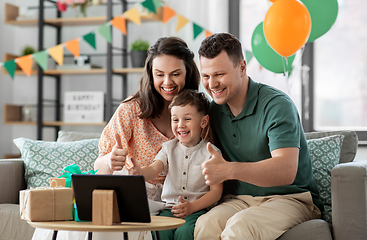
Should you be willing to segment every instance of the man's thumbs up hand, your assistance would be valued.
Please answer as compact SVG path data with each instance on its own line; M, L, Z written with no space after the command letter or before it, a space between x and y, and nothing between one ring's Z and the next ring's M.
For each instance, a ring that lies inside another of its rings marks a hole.
M205 178L207 186L208 185L213 185L221 183L224 181L228 179L228 177L226 173L226 167L228 163L228 162L224 160L224 159L220 153L214 149L210 142L207 145L207 149L208 151L211 155L210 159L202 164L202 172Z

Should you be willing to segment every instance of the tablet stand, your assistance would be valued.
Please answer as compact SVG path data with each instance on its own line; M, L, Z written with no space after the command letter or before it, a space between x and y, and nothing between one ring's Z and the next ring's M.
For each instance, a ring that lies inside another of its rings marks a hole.
M96 225L112 225L115 223L121 223L120 219L116 193L114 190L107 190L95 189L94 191L93 189L92 202L92 223Z

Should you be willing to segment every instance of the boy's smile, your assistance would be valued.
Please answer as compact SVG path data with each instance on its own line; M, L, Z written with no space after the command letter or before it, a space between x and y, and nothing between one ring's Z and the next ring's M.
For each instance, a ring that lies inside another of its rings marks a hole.
M196 107L189 105L183 106L176 106L172 107L171 112L171 121L172 129L173 133L180 143L187 147L192 147L196 145L200 142L201 138L201 130L207 125L208 121L208 116L203 116L203 114L197 111Z

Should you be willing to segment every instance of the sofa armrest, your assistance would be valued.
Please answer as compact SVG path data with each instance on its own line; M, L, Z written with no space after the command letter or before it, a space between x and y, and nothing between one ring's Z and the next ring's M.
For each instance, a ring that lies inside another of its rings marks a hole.
M339 164L332 169L331 176L332 215L334 240L348 240L352 239L357 240L367 239L367 161L356 161L352 162Z
M19 191L26 188L24 177L24 164L22 159L1 159L0 162L0 203L12 203L16 204L19 203Z

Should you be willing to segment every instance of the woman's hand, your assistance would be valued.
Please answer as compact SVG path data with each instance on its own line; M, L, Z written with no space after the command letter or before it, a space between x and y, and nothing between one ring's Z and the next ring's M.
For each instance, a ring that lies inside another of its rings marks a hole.
M181 204L174 206L173 206L171 211L175 217L182 218L184 218L192 214L193 213L191 205L191 203L184 200L183 199L180 195L179 198L179 202L180 200Z
M111 171L118 171L122 170L125 165L125 161L126 161L128 153L126 149L123 149L120 136L116 133L114 137L115 137L116 144L113 148L111 152L110 159L109 157L108 164L110 166Z

